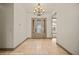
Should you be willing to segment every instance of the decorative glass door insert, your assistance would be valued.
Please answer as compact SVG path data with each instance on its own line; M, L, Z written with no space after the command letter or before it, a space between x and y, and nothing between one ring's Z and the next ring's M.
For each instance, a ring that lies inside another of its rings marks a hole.
M33 18L32 21L32 37L35 38L45 38L46 36L46 18Z

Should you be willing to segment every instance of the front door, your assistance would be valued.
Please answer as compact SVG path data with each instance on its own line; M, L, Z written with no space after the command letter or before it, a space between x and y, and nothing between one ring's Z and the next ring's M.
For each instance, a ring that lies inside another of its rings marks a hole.
M32 38L46 38L46 18L32 18Z

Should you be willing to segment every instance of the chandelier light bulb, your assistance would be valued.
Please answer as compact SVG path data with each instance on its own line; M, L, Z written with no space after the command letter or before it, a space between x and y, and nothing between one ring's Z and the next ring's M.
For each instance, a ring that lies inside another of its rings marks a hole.
M35 15L39 16L43 14L44 14L45 10L40 6L40 3L38 3L37 7L35 7L33 12L34 12Z

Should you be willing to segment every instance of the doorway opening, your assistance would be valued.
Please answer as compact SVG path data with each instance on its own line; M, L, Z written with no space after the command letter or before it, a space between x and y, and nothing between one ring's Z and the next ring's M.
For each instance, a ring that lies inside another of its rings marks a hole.
M57 21L57 17L56 19L57 13L55 12L53 12L51 20L51 31L52 39L56 41L57 28L57 23L56 25Z
M42 37L42 39L47 37L46 28L46 18L42 18L44 17L40 18L32 18L32 38L37 39L41 39Z

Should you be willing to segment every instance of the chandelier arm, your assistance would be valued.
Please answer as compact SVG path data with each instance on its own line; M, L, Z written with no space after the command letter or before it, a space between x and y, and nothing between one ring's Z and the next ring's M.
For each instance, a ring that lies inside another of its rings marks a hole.
M36 8L35 6L33 13L34 11L34 15L40 16L45 13L45 11L41 6L39 2Z

